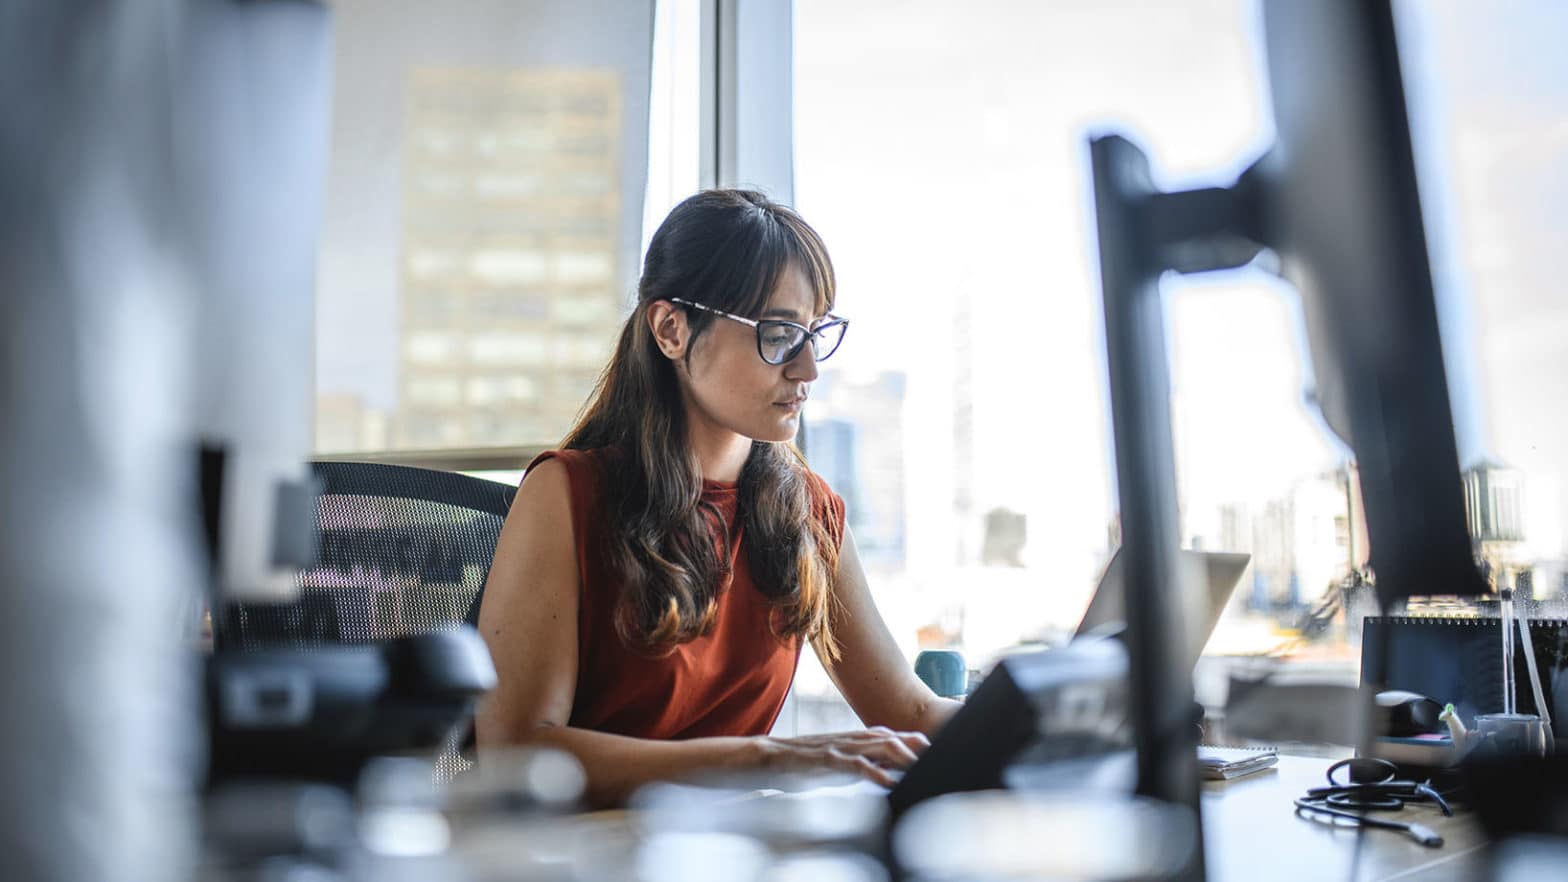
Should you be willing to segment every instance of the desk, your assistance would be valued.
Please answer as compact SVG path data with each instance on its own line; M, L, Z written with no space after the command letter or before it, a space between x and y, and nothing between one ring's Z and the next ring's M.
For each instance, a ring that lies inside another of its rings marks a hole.
M1280 882L1348 880L1358 831L1294 817L1292 801L1310 787L1322 785L1329 759L1281 756L1278 767L1229 781L1204 782L1201 795L1208 877L1213 882L1247 882L1264 878ZM1397 879L1401 882L1440 882L1475 879L1481 875L1481 848L1485 836L1477 823L1462 812L1448 819L1433 807L1411 806L1397 813L1432 828L1445 839L1442 848L1424 847L1396 831L1366 830L1355 878L1360 882Z
M1291 800L1322 782L1329 759L1281 756L1278 767L1229 781L1203 783L1202 802L1208 878L1212 882L1238 882L1310 880L1314 882L1349 880L1358 831L1296 817ZM587 859L589 865L630 867L630 857L646 830L637 812L607 811L559 818L524 829L499 825L458 838L458 852L479 879L558 877L530 874L530 869ZM1434 808L1411 806L1400 813L1437 831L1446 841L1441 848L1427 848L1394 831L1366 830L1356 881L1443 882L1478 878L1481 874L1483 831L1463 814L1446 819ZM1051 832L1042 829L1040 842L1048 848Z

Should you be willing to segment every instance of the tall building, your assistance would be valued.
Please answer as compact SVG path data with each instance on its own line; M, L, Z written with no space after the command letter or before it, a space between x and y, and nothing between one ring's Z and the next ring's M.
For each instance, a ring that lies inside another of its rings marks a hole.
M1521 512L1523 484L1522 475L1517 471L1489 461L1484 461L1464 471L1465 500L1470 534L1477 542L1518 542L1524 539Z
M1249 605L1262 611L1310 604L1351 571L1352 560L1364 554L1355 537L1361 532L1354 520L1359 518L1350 484L1351 472L1338 470L1296 482L1283 496L1267 501L1259 511L1238 503L1220 507L1218 546L1221 550L1251 553Z
M388 445L388 430L390 419L385 412L370 407L357 395L343 393L318 395L316 407L315 436L315 450L331 452L386 449Z
M906 379L902 372L880 371L862 375L832 371L822 374L814 385L809 410L808 451L813 469L825 477L846 502L848 519L861 557L868 569L903 570L906 560L907 511L905 487L907 473L904 452L904 407Z
M850 518L858 517L861 506L861 484L858 455L859 440L856 423L844 418L835 416L810 420L807 447L811 469L823 478L844 501Z
M1483 461L1464 471L1463 478L1468 526L1475 553L1488 577L1499 587L1512 587L1520 574L1528 571L1530 566L1523 527L1523 475L1518 471L1491 461Z
M556 441L568 428L610 354L622 312L616 249L622 197L619 174L621 99L618 76L611 70L496 70L419 67L412 70L405 85L398 407L391 440L403 448L498 446Z

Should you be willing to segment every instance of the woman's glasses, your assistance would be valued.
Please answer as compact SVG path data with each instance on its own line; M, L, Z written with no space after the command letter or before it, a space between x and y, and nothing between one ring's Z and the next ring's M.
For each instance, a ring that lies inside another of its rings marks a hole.
M820 362L831 356L841 344L849 319L829 315L813 329L794 322L782 320L754 320L712 308L703 304L677 298L670 298L671 302L709 312L755 328L759 355L767 364L778 365L785 364L796 357L809 340L811 344L814 359Z

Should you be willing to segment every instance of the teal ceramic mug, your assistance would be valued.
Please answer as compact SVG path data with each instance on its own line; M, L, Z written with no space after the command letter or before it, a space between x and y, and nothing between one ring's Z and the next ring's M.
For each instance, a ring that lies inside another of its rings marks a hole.
M963 654L955 650L923 650L917 656L914 663L915 674L937 695L943 697L964 697L967 686L967 670Z

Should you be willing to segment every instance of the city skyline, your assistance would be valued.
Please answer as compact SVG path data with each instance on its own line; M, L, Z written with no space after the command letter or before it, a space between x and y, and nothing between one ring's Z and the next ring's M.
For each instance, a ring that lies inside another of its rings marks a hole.
M616 230L624 198L618 187L621 99L620 78L609 70L494 70L417 66L408 71L403 158L403 232L400 250L399 302L402 315L398 364L399 394L392 435L395 446L421 448L527 445L569 423L594 385L619 331L622 298L615 284L628 273L617 265Z
M911 408L929 414L947 412L942 387L962 370L938 336L912 353L907 342L954 326L961 299L975 317L974 412L979 507L1013 504L1049 526L1032 534L1062 537L1063 557L1085 572L1113 506L1096 262L1089 230L1084 139L1090 131L1128 130L1149 147L1162 185L1179 186L1226 180L1261 151L1270 135L1253 3L1213 2L1176 9L1140 9L1134 21L1114 5L985 4L960 14L934 3L862 4L849 11L836 4L801 2L797 19L797 191L800 208L824 232L840 269L842 310L857 318L857 340L840 355L844 369L909 366ZM1565 13L1541 4L1514 7L1515 18L1478 24L1481 12L1447 2L1401 13L1412 114L1444 329L1463 466L1489 456L1529 471L1534 489L1527 501L1545 555L1561 553L1565 433L1546 425L1568 410L1567 391L1528 378L1568 376L1568 359L1533 346L1543 329L1522 339L1536 363L1522 376L1504 343L1494 342L1485 321L1525 298L1533 309L1497 318L1509 324L1568 321L1568 307L1476 280L1478 252L1497 243L1470 239L1479 219L1506 226L1552 214L1526 241L1568 238L1564 215L1493 163L1482 177L1453 146L1480 138L1502 92L1513 126L1501 139L1516 148L1529 131L1547 136L1532 146L1530 170L1568 152L1558 86L1540 84L1560 60L1538 59L1517 75L1538 79L1521 89L1486 56L1506 54L1521 38L1542 53L1538 26ZM1340 466L1346 454L1303 400L1308 383L1294 291L1256 269L1169 282L1175 424L1184 508L1196 510L1277 495L1300 477ZM957 454L939 421L919 437L912 461L951 462ZM1078 467L1048 488L1038 464L1042 456ZM1538 403L1500 416L1498 402L1528 394ZM1457 190L1481 209L1453 219ZM1050 511L1044 501L1063 496L1076 503ZM1482 66L1488 83L1479 86L1468 77Z

